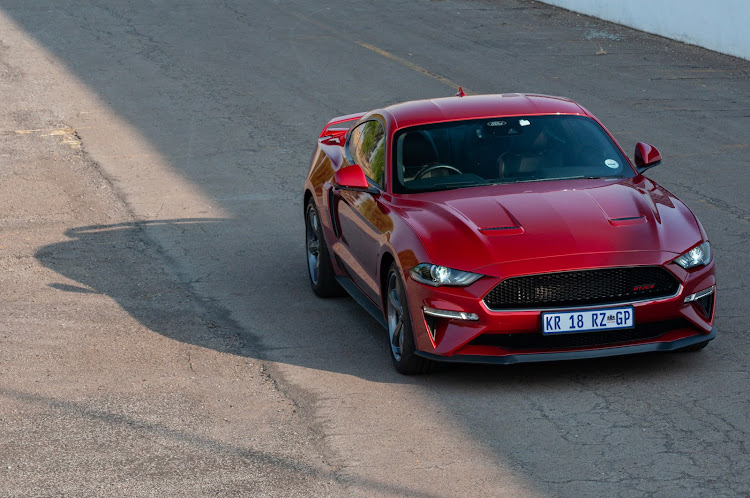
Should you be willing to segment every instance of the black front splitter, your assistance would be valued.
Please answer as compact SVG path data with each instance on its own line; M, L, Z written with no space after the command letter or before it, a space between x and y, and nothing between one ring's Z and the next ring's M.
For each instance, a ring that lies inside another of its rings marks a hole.
M656 352L664 352L675 351L712 340L716 337L717 332L715 326L708 335L698 335L674 341L611 347L588 350L560 351L546 353L512 354L499 356L479 355L462 355L444 356L418 351L416 355L439 362L486 364L510 364L588 359Z

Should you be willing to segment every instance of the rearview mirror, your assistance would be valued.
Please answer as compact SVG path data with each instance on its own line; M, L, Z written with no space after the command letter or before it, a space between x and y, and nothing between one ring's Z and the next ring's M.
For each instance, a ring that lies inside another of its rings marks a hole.
M659 164L662 159L658 149L644 142L640 142L636 144L634 156L634 161L639 173L641 173L646 170Z

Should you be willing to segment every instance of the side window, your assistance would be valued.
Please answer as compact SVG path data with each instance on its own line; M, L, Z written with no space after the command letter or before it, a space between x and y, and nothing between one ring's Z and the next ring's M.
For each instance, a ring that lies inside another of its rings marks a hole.
M349 142L349 152L353 160L362 167L367 177L377 184L383 186L384 182L385 162L385 131L382 124L378 121L374 120L365 122L353 130Z

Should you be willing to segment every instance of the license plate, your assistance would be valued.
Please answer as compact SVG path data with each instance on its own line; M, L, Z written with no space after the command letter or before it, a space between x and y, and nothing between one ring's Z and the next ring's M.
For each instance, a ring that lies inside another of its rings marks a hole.
M634 328L634 313L632 307L622 307L620 308L596 309L578 311L542 313L542 334L556 334L608 330Z

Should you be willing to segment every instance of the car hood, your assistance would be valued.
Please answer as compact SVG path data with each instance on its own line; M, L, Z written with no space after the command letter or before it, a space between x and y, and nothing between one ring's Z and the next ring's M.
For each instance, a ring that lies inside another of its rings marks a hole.
M701 229L696 219L687 207L665 189L644 177L638 180L575 180L475 187L412 195L403 212L404 218L420 238L433 263L469 271L480 271L499 263L577 256L577 261L600 261L596 258L581 258L580 255L658 252L669 258L685 251L702 239Z

